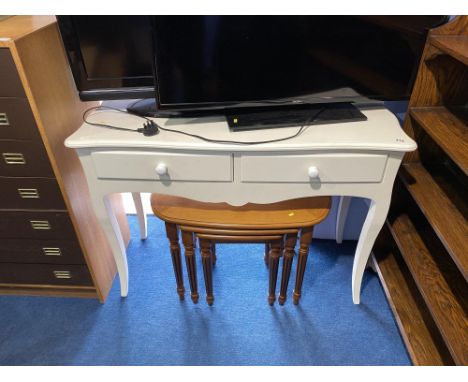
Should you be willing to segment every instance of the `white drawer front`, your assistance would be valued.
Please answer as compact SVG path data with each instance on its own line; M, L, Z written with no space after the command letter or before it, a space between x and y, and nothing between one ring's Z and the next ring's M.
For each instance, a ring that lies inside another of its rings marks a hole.
M196 181L219 182L231 182L233 178L232 171L232 156L229 154L199 155L164 153L142 152L114 151L106 152L95 152L91 154L96 173L99 178L118 179L142 179L166 181Z
M306 155L246 155L241 156L241 181L257 183L270 182L281 182L304 183L314 182L327 183L342 183L347 182L370 183L380 182L384 173L387 159L387 155L371 154L328 154Z

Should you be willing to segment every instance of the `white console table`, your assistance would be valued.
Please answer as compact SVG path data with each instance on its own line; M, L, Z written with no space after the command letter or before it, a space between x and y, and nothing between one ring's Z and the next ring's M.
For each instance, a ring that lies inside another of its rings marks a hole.
M366 264L375 240L385 220L389 207L393 184L404 153L416 149L416 143L402 131L396 117L386 109L361 110L368 117L368 121L322 125L312 125L298 137L281 142L256 145L216 144L174 133L160 131L159 135L148 137L132 132L118 131L84 124L64 142L67 147L76 149L86 174L95 212L112 248L120 279L121 295L127 297L129 276L125 247L107 195L119 192L148 192L167 193L208 202L226 202L232 205L242 205L249 202L268 203L309 196L330 195L370 198L370 207L356 249L352 274L352 295L354 303L359 304L361 283ZM156 119L159 125L219 140L252 141L269 140L289 136L297 132L298 127L240 132L231 132L222 117L191 119ZM142 126L143 119L112 111L100 111L88 117L90 121L137 129Z

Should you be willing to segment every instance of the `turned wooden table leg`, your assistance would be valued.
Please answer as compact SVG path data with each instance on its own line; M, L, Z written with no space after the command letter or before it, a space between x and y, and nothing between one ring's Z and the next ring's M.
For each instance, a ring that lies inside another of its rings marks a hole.
M269 254L269 292L268 301L270 305L273 305L276 299L276 288L278 269L279 261L281 246L281 240L276 240L271 242L271 248Z
M211 250L212 262L213 268L216 264L217 259L216 252L216 246L214 242L212 242L211 246Z
M269 265L269 257L270 247L270 243L265 243L265 248L264 261L266 266L268 267Z
M280 294L278 300L279 304L282 305L284 304L287 298L287 290L289 282L292 264L294 256L294 250L297 240L297 236L296 232L291 234L287 234L286 239L285 248L283 258L283 264L281 281Z
M212 253L212 244L210 240L204 239L199 240L201 251L203 270L206 293L206 299L207 303L211 306L214 301L213 291L212 272L212 260L213 262Z
M307 260L309 249L310 244L312 240L313 227L302 228L300 240L300 247L298 256L297 267L295 288L293 294L293 304L297 305L301 296L301 292L302 286Z
M178 234L178 230L176 224L168 223L166 221L166 234L170 243L170 251L172 259L172 262L176 280L177 288L177 292L181 301L184 299L184 293L185 291L183 283L183 277L181 260L181 256L180 254L181 250L179 242Z
M194 236L192 232L182 231L182 239L185 249L185 255L187 271L189 277L189 281L191 290L191 298L194 303L197 303L199 298L197 283L197 276L195 259L194 242Z

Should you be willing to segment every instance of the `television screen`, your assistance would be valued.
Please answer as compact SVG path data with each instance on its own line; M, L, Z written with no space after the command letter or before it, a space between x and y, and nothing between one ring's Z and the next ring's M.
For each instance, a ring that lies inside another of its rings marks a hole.
M252 101L297 98L319 99L331 91L334 97L345 89L350 89L366 97L388 100L401 100L409 97L428 29L439 25L447 19L442 16L56 16L77 88L83 100L123 99L153 97L156 90L158 106L163 109L200 108Z
M157 91L157 100L161 108L176 108L205 106L287 98L312 100L330 92L336 99L340 98L340 90L351 89L365 97L388 100L408 98L424 44L425 30L421 30L418 36L411 36L411 32L402 30L402 24L406 17L394 16L394 25L388 24L389 18L345 16L163 16L154 18L154 33Z
M154 97L154 85L152 63L152 34L150 17L146 16L57 16L58 23L75 81L81 97L83 100Z

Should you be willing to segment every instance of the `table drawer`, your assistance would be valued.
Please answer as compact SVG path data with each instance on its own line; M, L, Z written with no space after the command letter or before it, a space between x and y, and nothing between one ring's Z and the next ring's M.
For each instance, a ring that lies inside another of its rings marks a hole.
M327 154L305 155L288 155L280 154L276 155L248 154L241 156L240 175L242 182L260 183L265 182L304 183L314 182L327 183L343 183L347 182L368 183L377 183L381 181L384 173L388 156L379 154Z
M55 179L41 178L0 178L0 187L2 190L0 201L0 209L46 209L67 210L58 184Z
M0 176L6 176L23 177L27 176L44 177L55 177L46 152L42 142L18 141L0 141Z
M10 52L8 48L0 48L0 97L21 97L25 98L26 96L22 85L14 62Z
M219 182L231 182L233 178L232 169L232 156L229 154L212 154L200 155L142 152L120 152L113 151L109 152L98 152L92 153L92 159L97 174L99 178L120 179L146 179L160 181L196 181Z
M30 107L27 99L23 98L0 98L0 139L18 139L41 140L40 135L38 130Z
M14 238L37 239L74 239L76 238L72 223L67 212L61 212L25 211L0 211L0 238Z
M17 284L57 285L70 285L93 286L92 278L87 267L83 265L67 265L33 264L0 263L0 283Z
M59 240L36 240L14 239L2 239L0 247L0 263L6 262L15 263L36 263L59 264L85 264L85 260L78 242Z

